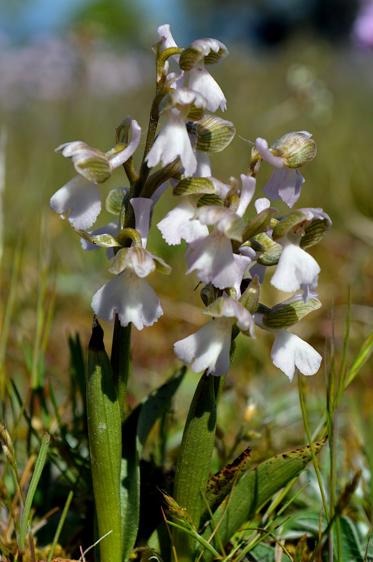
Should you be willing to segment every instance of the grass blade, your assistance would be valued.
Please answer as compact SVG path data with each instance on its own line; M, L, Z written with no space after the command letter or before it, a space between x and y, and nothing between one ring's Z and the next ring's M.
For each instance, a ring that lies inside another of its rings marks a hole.
M46 461L50 440L50 435L44 434L35 466L26 497L25 502L20 521L20 526L18 540L18 545L21 552L24 550L26 537L30 526L30 514L35 493Z
M50 550L48 555L47 562L51 562L54 552L56 546L58 542L69 508L73 497L73 493L71 490L69 493L58 524L53 540Z

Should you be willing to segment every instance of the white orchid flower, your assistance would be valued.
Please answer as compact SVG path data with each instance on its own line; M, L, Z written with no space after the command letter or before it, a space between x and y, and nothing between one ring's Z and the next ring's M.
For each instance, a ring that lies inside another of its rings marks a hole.
M190 364L191 368L194 372L198 372L206 370L208 374L212 374L218 376L224 375L228 372L230 364L230 353L232 337L232 327L236 323L241 330L252 333L253 327L253 320L249 312L237 301L229 297L223 296L216 301L206 310L206 314L213 316L214 318L193 334L179 341L174 344L174 350L179 359L185 363Z
M91 305L96 315L100 318L106 320L113 320L117 313L121 326L126 326L131 322L139 330L152 325L159 319L163 312L159 299L155 292L145 279L151 272L158 268L167 273L170 269L164 261L150 253L146 248L146 244L150 222L150 215L153 203L152 199L142 198L133 198L131 202L135 215L135 223L141 242L128 248L122 248L113 259L110 271L116 274L114 278L99 289L93 297Z
M108 178L113 170L127 161L133 154L139 145L141 134L141 129L136 120L131 120L129 125L131 139L128 145L123 149L105 154L89 147L80 141L76 141L62 145L57 150L61 152L63 156L72 158L75 167L79 174L58 190L50 199L50 207L63 218L68 220L72 227L77 230L85 230L90 228L95 222L101 210L101 202L99 190L96 184L101 182ZM85 164L94 161L91 167Z

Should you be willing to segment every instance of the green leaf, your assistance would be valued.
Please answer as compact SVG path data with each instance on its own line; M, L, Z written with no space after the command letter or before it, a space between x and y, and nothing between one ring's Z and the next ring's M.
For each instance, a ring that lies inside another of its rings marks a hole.
M113 562L122 562L120 487L121 467L121 416L119 403L113 380L113 374L109 358L106 353L103 340L103 330L95 320L92 330L88 354L88 369L86 386L87 390L87 419L93 489L95 501L99 538L110 532L99 544L101 560L109 560Z
M142 449L151 430L157 420L166 412L170 409L172 399L179 387L185 375L186 369L187 368L183 367L171 376L164 384L154 391L141 403L134 409L124 423L123 428L124 433L129 433L129 424L133 426L133 419L137 419L137 433L139 441L139 445Z
M276 493L290 481L298 475L312 459L311 448L308 446L279 454L259 464L245 473L232 490L231 494L225 498L214 513L211 521L204 533L204 538L208 539L216 528L217 530L212 543L216 545L222 544L223 546L227 544L235 532L237 532L243 524L251 520L262 506ZM318 453L326 440L313 443L314 453ZM212 560L206 552L203 560Z
M339 524L341 543L341 557L337 562L364 562L363 554L362 553L363 549L360 543L359 535L355 525L349 517L343 516L336 522Z
M134 546L138 531L140 512L140 480L139 459L148 436L154 424L164 413L170 409L171 400L182 381L185 374L185 368L182 368L160 387L152 393L132 411L123 424L123 449L121 471L121 494L123 537L123 556L126 561Z
M319 511L305 510L297 511L292 515L288 519L283 526L283 536L290 539L299 538L305 534L315 538L319 537L320 531L323 532L327 526L327 522L324 516L324 514Z
M200 121L196 123L195 127L197 139L196 149L201 151L210 152L221 152L230 144L234 137L236 132L234 125L231 122L212 115L205 115Z
M216 421L216 385L219 384L219 380L211 376L204 374L198 384L191 404L185 426L175 474L174 495L176 502L187 511L195 528L198 528L204 504L203 493L204 495L209 476L211 456L214 448ZM191 559L194 548L194 541L189 541L182 532L175 531L174 540L179 559Z
M138 531L140 515L140 474L138 444L137 433L137 422L136 418L131 418L131 423L126 424L126 431L123 431L123 445L121 466L120 483L121 516L122 526L122 552L123 560L127 561L134 546L136 541Z
M26 537L30 527L31 517L31 510L34 497L47 457L50 439L50 435L44 434L38 456L36 460L34 471L30 482L21 516L18 540L18 545L21 552L24 550Z
M222 468L220 471L211 477L207 485L206 492L206 498L211 508L215 507L217 503L221 502L230 492L234 484L238 479L248 468L251 461L250 457L251 449L247 448L231 463Z
M275 548L269 545L263 543L259 544L250 551L250 559L256 562L276 562L275 553ZM286 562L291 560L283 551L282 553L281 562Z
M346 378L346 389L356 377L359 372L368 360L373 351L373 331L367 338L364 342L354 362L351 367L347 373Z

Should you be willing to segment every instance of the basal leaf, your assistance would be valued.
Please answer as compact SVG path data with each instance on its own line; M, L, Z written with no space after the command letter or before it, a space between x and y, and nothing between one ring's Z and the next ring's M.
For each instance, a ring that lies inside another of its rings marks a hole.
M234 533L245 523L251 520L261 507L276 493L291 480L299 474L312 459L310 445L297 449L279 454L259 464L245 473L233 488L231 494L225 498L214 513L211 521L204 533L204 538L208 538L213 532L218 527L213 544L219 544L226 545ZM312 444L315 453L319 452L326 440ZM207 553L205 553L205 560L210 560Z

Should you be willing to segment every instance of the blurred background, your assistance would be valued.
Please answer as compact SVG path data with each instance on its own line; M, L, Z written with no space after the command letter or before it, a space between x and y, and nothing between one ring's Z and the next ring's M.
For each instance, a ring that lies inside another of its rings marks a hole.
M226 118L236 123L238 135L227 150L213 159L214 175L224 180L247 169L250 146L246 140L262 136L271 141L291 130L311 130L318 144L318 157L303 170L306 180L300 206L323 207L332 217L334 227L312 252L321 265L320 292L323 308L301 323L295 331L323 352L334 333L337 350L341 348L349 291L351 296L351 352L358 348L372 327L373 161L373 2L369 0L155 0L4 0L0 2L0 58L1 206L0 210L2 326L3 330L0 367L21 384L29 375L62 380L68 366L67 337L79 330L84 346L89 336L91 317L89 304L93 293L108 277L104 252L83 253L76 235L49 208L49 197L74 174L70 162L53 153L56 145L79 138L106 151L113 144L115 127L130 113L145 129L154 87L154 63L150 46L157 40L156 26L170 22L176 42L182 46L199 37L212 36L226 42L232 54L212 71L228 99ZM171 351L173 342L197 329L204 321L194 279L186 276L183 255L166 247L155 228L151 244L175 268L170 278L152 279L164 305L165 315L156 326L134 335L134 362L136 374L130 391L137 400L177 364ZM231 385L232 419L244 416L251 401L266 412L268 393L278 396L278 412L287 404L283 425L287 433L291 420L288 380L272 366L269 355L272 337L259 332L255 342L241 338L227 386ZM371 403L373 384L367 372L358 399ZM156 210L155 224L173 204L167 196ZM264 296L267 303L279 301L282 297L268 289ZM118 170L109 185L125 185L125 178Z

